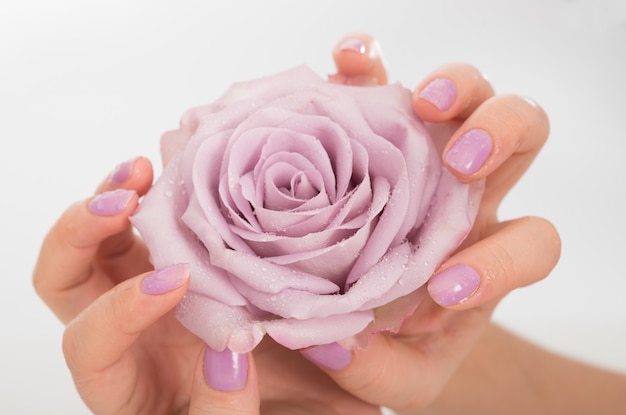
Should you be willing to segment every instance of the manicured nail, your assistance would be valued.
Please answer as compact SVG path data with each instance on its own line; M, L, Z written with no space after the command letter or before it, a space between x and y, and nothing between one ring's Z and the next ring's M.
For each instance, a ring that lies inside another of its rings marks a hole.
M247 381L248 359L247 354L239 354L226 349L220 352L214 350L207 346L204 353L204 374L207 384L214 389L222 391L234 391L243 389Z
M352 359L352 352L343 348L338 343L331 343L326 345L316 346L301 351L303 356L312 362L327 369L337 371L335 370L340 370L348 366Z
M419 94L419 97L428 101L434 105L441 111L446 111L450 107L456 96L457 91L454 83L448 79L438 77L425 86Z
M109 183L113 185L121 184L129 178L131 174L132 167L136 159L137 158L133 158L123 162L117 165L113 170L110 176Z
M188 264L174 264L155 271L142 280L141 287L142 291L147 294L154 295L164 294L182 286L190 276L190 268Z
M428 284L428 290L434 301L443 306L449 306L462 302L475 292L480 284L480 276L476 270L469 266L463 264L459 264L440 273L431 278Z
M457 171L463 174L472 174L476 172L480 169L491 153L493 144L490 135L485 131L481 129L474 129L467 132L460 137L450 149L446 155L445 160L448 165Z
M339 44L338 49L343 51L344 50L351 50L356 52L360 54L364 54L367 52L367 48L365 44L359 39L355 38L349 38L344 40Z
M88 207L91 212L98 215L107 216L114 215L119 213L126 208L132 197L136 194L135 191L123 189L116 189L116 190L105 192L98 195L89 202Z

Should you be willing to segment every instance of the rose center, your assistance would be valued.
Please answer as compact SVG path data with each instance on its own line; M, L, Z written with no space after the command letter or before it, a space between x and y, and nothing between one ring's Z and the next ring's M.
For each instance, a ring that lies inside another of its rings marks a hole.
M304 172L298 170L291 178L289 188L280 187L281 191L287 195L299 200L307 200L313 197L319 193L319 189L318 189L313 185Z

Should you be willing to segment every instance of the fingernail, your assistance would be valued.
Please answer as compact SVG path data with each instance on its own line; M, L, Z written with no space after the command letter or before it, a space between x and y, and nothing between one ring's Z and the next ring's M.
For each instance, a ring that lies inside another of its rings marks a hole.
M431 278L428 284L428 290L434 301L443 306L449 306L462 302L475 292L480 284L480 276L476 270L469 266L463 264L459 264L440 273Z
M88 209L93 213L98 215L107 216L114 215L119 213L126 208L132 197L136 194L135 191L123 189L116 189L116 190L105 192L100 194L91 200L88 205Z
M492 140L489 134L485 131L481 129L474 129L467 132L460 137L450 149L446 155L445 160L448 165L457 171L463 174L472 174L476 172L480 169L491 153L492 149Z
M332 343L324 345L316 346L301 351L303 356L312 362L327 369L337 371L335 370L340 370L348 366L352 359L352 352L343 348L338 343Z
M120 184L127 180L131 176L132 167L136 159L137 158L133 158L123 162L117 165L113 170L110 176L109 183L115 185Z
M455 84L448 79L442 78L436 78L424 87L418 96L430 102L434 105L441 111L446 111L451 105L455 97L457 92Z
M349 50L354 51L360 54L364 54L367 52L367 48L365 44L361 40L357 38L349 38L344 40L338 45L338 49L343 51L344 50Z
M141 284L141 288L144 293L152 295L164 294L182 286L190 276L190 268L188 264L174 264L155 271L146 277Z
M206 383L214 389L222 391L234 391L243 389L247 381L248 359L247 354L239 354L226 349L220 352L214 350L207 346L204 353L204 374Z

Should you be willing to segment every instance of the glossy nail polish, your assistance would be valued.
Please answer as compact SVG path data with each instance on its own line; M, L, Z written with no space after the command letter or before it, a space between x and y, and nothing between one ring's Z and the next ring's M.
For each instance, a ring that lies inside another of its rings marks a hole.
M355 38L349 38L344 40L339 44L338 49L343 51L348 50L354 51L360 54L364 54L367 52L367 48L365 44L359 39Z
M113 185L121 184L129 178L131 174L132 168L136 158L132 158L117 165L112 172L110 176L109 183Z
M98 195L91 200L88 205L88 209L94 214L104 216L109 216L117 214L126 208L132 197L136 194L135 191L123 189L118 189L111 191L105 192Z
M338 343L331 343L326 345L316 346L301 351L303 356L312 362L327 369L335 371L340 370L348 366L352 359L352 352L343 348Z
M445 156L445 160L448 165L457 171L463 174L472 174L476 172L480 169L491 153L493 145L490 135L485 131L481 129L472 129L461 136L450 149Z
M226 349L220 352L214 350L206 346L204 354L204 374L207 384L214 389L222 391L233 391L243 389L247 381L248 359L247 354L239 354Z
M463 264L459 264L443 271L431 278L428 284L428 290L434 301L443 306L448 306L460 303L476 291L480 284L480 276L476 270L469 266Z
M448 79L442 78L438 78L433 80L425 86L419 94L419 97L428 101L434 105L441 111L445 111L449 109L456 96L457 91L454 83Z
M190 276L190 268L188 264L174 264L155 271L143 279L141 286L142 291L147 294L154 295L164 294L182 286Z

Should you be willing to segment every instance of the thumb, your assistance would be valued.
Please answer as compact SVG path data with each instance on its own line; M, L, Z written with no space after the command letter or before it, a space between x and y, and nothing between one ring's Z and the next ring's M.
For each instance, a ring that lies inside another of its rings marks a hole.
M260 415L260 398L255 365L251 353L241 354L233 352L228 349L221 351L216 351L206 345L196 364L189 413L191 415Z

